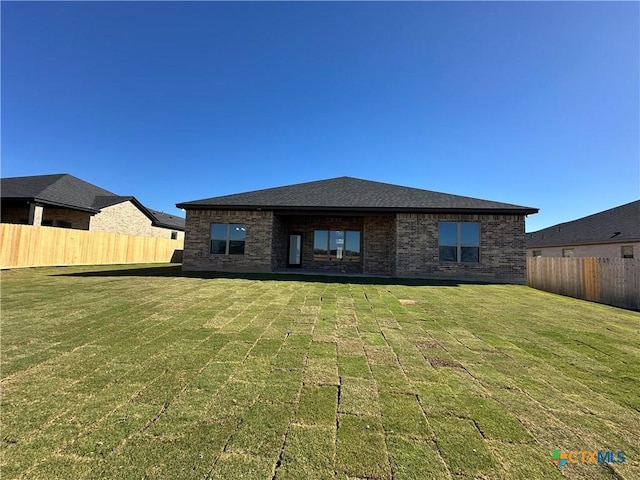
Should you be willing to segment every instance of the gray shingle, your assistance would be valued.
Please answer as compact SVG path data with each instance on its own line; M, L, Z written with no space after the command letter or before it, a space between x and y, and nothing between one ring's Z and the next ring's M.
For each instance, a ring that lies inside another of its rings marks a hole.
M349 177L339 177L330 179L298 184L180 203L177 207L187 209L210 208L232 209L261 208L277 210L297 209L302 210L352 210L375 211L476 211L506 212L522 214L536 213L538 209L510 204L436 192Z
M176 230L185 231L185 218L150 209L146 209L151 213L155 219L154 225L167 228L171 228Z
M538 231L526 234L527 248L587 244L608 243L626 241L640 241L640 199L633 202L598 213L572 221L558 224Z
M68 174L48 175L5 178L1 179L0 192L3 199L16 199L33 200L53 205L62 206L93 212L99 211L100 207L94 206L95 197L117 197L115 194Z

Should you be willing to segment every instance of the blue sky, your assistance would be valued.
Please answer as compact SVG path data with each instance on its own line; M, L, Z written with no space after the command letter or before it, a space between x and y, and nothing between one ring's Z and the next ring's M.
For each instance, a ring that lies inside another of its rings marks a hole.
M397 2L239 3L215 2L6 2L2 3L2 177L67 172L121 195L133 195L150 208L179 213L174 203L344 175L540 208L540 213L527 218L528 232L636 200L640 197L640 2L498 2L476 3Z

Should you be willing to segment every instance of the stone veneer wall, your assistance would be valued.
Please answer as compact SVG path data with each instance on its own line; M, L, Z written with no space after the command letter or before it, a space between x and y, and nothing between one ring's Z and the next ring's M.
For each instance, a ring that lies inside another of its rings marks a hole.
M177 239L181 241L184 237L184 232L177 230L152 226L152 221L130 201L127 201L106 207L92 217L89 227L89 231L95 231L144 236L164 238L170 239L172 230L178 233Z
M403 214L396 214L396 275L400 277L410 277L445 278L491 281L515 283L526 283L526 274L524 216L519 215ZM439 262L438 239L438 225L439 221L462 222L479 222L481 235L480 246L480 263Z
M237 211L215 210L188 210L186 218L186 234L183 256L183 271L232 271L265 272L271 271L272 247L272 237L274 226L273 212L269 211ZM246 229L245 255L223 255L210 253L210 234L211 224L244 224Z

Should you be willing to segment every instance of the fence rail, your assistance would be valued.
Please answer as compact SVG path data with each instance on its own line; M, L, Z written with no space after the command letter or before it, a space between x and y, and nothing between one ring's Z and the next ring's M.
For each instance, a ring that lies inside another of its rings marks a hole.
M527 282L529 286L554 293L629 309L640 310L640 259L606 258L596 258L529 257L527 261Z
M24 225L0 224L0 268L63 265L102 264L169 262L176 258L183 248L183 241L152 237L147 237L59 228Z

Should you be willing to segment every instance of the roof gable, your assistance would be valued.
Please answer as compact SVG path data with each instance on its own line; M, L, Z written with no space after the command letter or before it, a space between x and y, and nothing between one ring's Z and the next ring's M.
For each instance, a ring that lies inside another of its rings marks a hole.
M640 199L633 202L572 221L558 224L526 235L527 248L536 247L607 243L615 243L627 241L640 241Z
M207 208L236 209L261 208L277 210L295 209L312 210L320 210L423 211L507 211L521 214L536 213L538 209L461 196L348 177L339 177L330 179L260 190L193 201L178 204L178 208L193 209Z

